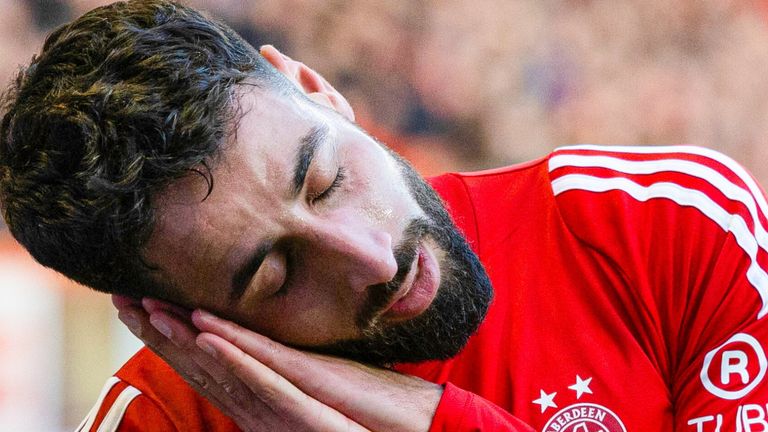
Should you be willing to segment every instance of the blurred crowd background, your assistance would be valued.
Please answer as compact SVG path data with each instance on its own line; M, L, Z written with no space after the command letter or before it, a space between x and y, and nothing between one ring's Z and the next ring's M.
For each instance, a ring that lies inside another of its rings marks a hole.
M361 124L413 162L423 174L487 168L538 158L558 146L580 143L636 145L693 144L714 148L729 154L751 170L762 184L768 182L768 0L227 0L213 1L191 0L186 2L228 22L256 47L267 42L318 70L350 99ZM0 431L71 431L87 413L105 379L140 345L118 325L106 296L92 293L40 268L0 229ZM40 47L47 32L107 0L0 0L0 80L6 84Z

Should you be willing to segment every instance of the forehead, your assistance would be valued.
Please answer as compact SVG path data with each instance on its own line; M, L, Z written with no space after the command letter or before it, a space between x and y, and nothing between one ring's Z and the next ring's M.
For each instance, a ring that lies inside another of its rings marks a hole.
M276 185L288 185L292 170L292 161L301 138L318 122L328 121L327 115L297 96L284 96L271 91L245 85L238 97L240 117L235 131L223 145L219 155L213 163L210 175L214 184L209 196L208 185L203 177L194 173L171 184L155 197L153 204L156 209L156 224L144 252L145 258L159 269L159 277L177 286L221 287L228 282L224 276L233 272L232 263L239 262L250 253L255 245L241 240L245 238L259 238L259 232L269 225L281 208L282 196ZM192 292L179 293L185 298L175 300L190 305L220 303L226 292L205 290L201 289Z
M251 86L243 86L236 101L240 115L233 132L221 149L220 171L234 171L247 166L257 177L248 180L260 181L269 176L281 172L285 169L284 165L293 155L292 149L298 146L300 139L314 124L330 120L305 99L297 95L282 95L276 92Z

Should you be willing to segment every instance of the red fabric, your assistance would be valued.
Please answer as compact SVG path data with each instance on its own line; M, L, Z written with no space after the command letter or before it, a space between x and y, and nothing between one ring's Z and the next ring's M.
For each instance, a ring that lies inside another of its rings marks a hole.
M202 397L198 396L190 386L164 362L152 352L145 348L140 351L121 368L116 375L120 379L138 389L142 394L131 402L118 429L121 432L144 431L162 432L166 431L233 432L241 430L232 421ZM101 406L109 406L108 400Z
M96 432L100 426L104 418L107 414L112 405L123 390L124 391L128 386L124 383L118 381L105 396L103 401L96 414L92 427L83 432Z
M751 186L748 175L720 156L681 148L662 154L588 148L561 149L549 157L523 165L479 173L446 175L431 180L485 266L495 289L495 297L485 321L459 356L447 361L397 366L400 370L447 386L433 421L432 431L509 431L538 430L557 432L595 431L768 431L765 347L768 331L762 312L768 293L764 200L761 191ZM192 393L160 360L146 352L131 361L119 376L148 394L167 413L172 422L187 421L180 430L231 430L232 424Z
M437 411L430 428L430 432L477 431L534 431L530 427L506 411L475 394L468 392L448 383L445 387L444 394L438 406Z
M122 432L147 431L178 431L182 430L175 426L157 402L144 395L140 395L133 400L126 411L121 422L118 427L117 431Z
M452 419L458 431L515 429L502 421L493 426L461 420L484 411L503 410L543 431L729 431L768 430L768 387L765 383L764 347L768 338L768 327L758 313L766 302L758 290L765 291L766 243L758 247L754 242L765 222L763 192L749 186L749 176L722 157L680 147L665 154L614 152L609 149L561 149L549 158L528 165L455 176L453 182L442 180L435 184L444 196L467 191L461 202L471 202L473 227L463 226L465 232L476 230L475 246L497 291L486 321L461 355L447 362L400 366L400 370L442 383L449 382L494 404L466 409L464 414L442 412L462 405L466 394L447 392L436 414L435 420ZM572 186L591 178L601 185L616 183L617 187L594 191ZM611 168L599 158L618 159L636 164ZM621 188L644 190L634 196ZM556 193L552 190L566 185L574 188Z

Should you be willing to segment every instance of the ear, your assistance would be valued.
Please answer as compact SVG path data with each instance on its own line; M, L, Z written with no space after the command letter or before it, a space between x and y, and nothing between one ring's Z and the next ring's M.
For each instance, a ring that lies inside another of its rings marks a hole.
M346 99L318 73L304 64L294 60L278 51L274 46L269 45L265 45L260 48L260 54L305 93L311 99L318 103L329 107L335 110L350 121L354 121L355 117L354 112Z

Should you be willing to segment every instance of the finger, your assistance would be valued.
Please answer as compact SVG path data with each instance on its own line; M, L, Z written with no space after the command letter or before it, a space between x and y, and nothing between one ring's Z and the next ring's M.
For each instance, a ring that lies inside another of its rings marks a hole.
M177 348L173 351L166 347L165 351L172 351L181 353L173 359L185 370L185 377L206 393L212 395L217 401L227 406L227 413L245 416L249 413L244 411L250 400L249 393L247 386L230 373L227 369L208 354L199 348L196 343L197 330L190 325L189 321L179 317L168 311L158 309L150 314L149 321L152 326Z
M342 359L316 354L309 354L280 344L270 339L203 311L197 310L192 313L193 324L202 331L198 337L198 345L209 340L214 348L222 352L226 349L240 351L244 354L231 353L227 361L234 366L236 372L246 383L257 378L247 377L250 369L260 369L247 361L256 361L283 377L314 400L340 411L357 423L376 430L398 430L410 423L428 428L431 417L442 395L442 386L416 378ZM407 414L412 408L424 415L408 418ZM393 404L381 404L382 394ZM418 403L414 403L411 396L419 394Z
M152 298L146 297L142 299L141 304L146 311L151 314L158 311L164 311L169 312L181 318L185 318L189 322L191 311L178 305Z
M116 294L111 294L111 300L114 306L119 310L129 306L133 306L140 307L141 304L139 300L129 297Z
M201 333L197 338L198 345L204 350L227 366L231 373L239 377L261 401L270 407L273 411L293 425L300 427L311 426L312 431L342 431L358 432L367 431L364 427L345 416L338 411L310 397L282 376L254 358L250 356L228 341L216 335L209 333Z
M183 377L197 392L205 397L220 409L226 406L225 402L226 398L218 390L214 391L211 384L215 379L189 359L187 353L179 348L154 328L150 321L150 316L141 306L139 301L135 300L127 304L119 300L120 305L118 317L129 329L129 330ZM225 412L236 420L244 416L244 412Z
M144 309L137 307L129 307L121 309L117 316L131 331L131 332L168 363L184 375L190 377L194 376L205 375L204 371L200 370L196 365L187 359L186 353L161 333L152 325L150 316ZM196 383L201 383L206 381L210 381L210 377L202 377L195 379Z
M326 379L331 376L335 376L337 371L333 370L335 363L329 363L322 360L322 356L309 354L286 346L264 336L246 329L230 321L219 318L203 310L195 310L192 315L192 322L201 332L197 339L200 345L202 335L210 333L227 342L265 366L279 374L312 396L323 402L335 407L346 405L344 392L339 393L337 387L326 386ZM359 367L363 366L347 360L333 359L339 363L349 363Z
M185 376L197 376L205 373L199 370L191 362L187 361L184 353L168 339L155 329L150 321L150 316L146 311L139 307L125 307L119 311L118 318L129 328L131 332L168 363ZM205 381L206 377L194 380L199 383Z
M230 321L222 319L204 310L199 309L192 312L192 323L201 333L204 332L212 333L228 341L250 355L255 357L269 365L274 363L277 356L285 355L285 351L291 349L264 336L246 329Z
M274 402L282 400L278 393L282 387L277 387L275 391L267 390L261 386L257 387L261 393L255 393L252 388L230 369L201 349L194 341L198 331L191 327L187 322L164 310L157 310L150 314L150 323L178 347L184 354L184 362L190 359L213 379L196 385L203 388L203 394L214 396L216 405L229 415L235 417L237 424L247 430L283 430L285 423L301 425L301 430L312 426L309 430L338 430L338 421L326 429L315 429L314 420L306 422L306 415L297 413L295 399L309 399L306 395L296 395L286 403ZM270 370L272 380L286 380ZM323 412L320 404L314 400L314 408L307 408ZM270 395L275 395L275 400L264 396L265 392ZM307 404L312 407L312 401Z

